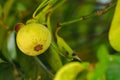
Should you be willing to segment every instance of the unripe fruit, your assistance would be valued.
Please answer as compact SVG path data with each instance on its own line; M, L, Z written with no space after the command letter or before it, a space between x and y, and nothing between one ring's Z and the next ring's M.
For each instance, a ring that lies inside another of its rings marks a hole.
M80 73L81 72L85 70L85 67L83 66L84 65L78 62L72 62L70 63L69 63L63 66L56 74L54 78L54 80L78 80L76 78Z
M19 30L17 34L16 40L18 48L24 53L27 55L32 56L36 56L40 54L41 54L47 50L50 45L51 41L51 34L47 28L43 25L38 23L28 23L30 24L22 25L22 26Z
M116 50L120 52L120 0L118 0L117 3L116 9L114 15L110 29L109 34L109 41L112 47Z

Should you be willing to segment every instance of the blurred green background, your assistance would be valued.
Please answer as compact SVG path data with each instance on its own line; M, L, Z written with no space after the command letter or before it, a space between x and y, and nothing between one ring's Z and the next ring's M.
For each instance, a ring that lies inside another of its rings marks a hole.
M119 73L120 65L120 55L114 50L112 48L109 43L108 36L109 29L111 24L114 13L115 7L113 7L103 15L99 16L94 16L88 19L83 20L79 22L73 23L65 26L60 30L59 34L71 47L77 54L81 59L83 62L87 62L91 65L93 72L89 73L91 78L91 74L96 74L96 76L95 77L89 80L120 80L120 71ZM36 59L25 55L18 49L15 41L15 37L16 35L14 31L14 25L19 22L26 23L27 20L32 18L32 15L35 10L38 6L43 0L0 0L0 80L52 80L54 74L53 74L46 69L49 69L49 66L46 66ZM64 22L82 17L83 16L90 15L94 12L105 7L108 3L113 1L111 0L67 0L64 4L56 9L53 13L51 17L51 23L53 27L53 31L55 31L57 23ZM106 77L97 79L102 75ZM92 65L96 64L97 62L97 68ZM11 31L10 33L8 30L8 26ZM108 56L110 57L105 57Z

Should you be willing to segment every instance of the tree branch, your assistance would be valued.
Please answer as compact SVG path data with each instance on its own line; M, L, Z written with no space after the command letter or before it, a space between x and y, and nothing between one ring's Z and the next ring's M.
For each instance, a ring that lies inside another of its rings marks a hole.
M110 3L104 8L96 11L91 14L84 16L80 17L80 18L68 21L67 22L59 23L60 26L62 26L70 24L84 20L88 19L89 18L95 17L96 16L100 16L104 14L110 10L110 9L116 5L116 2L112 3Z

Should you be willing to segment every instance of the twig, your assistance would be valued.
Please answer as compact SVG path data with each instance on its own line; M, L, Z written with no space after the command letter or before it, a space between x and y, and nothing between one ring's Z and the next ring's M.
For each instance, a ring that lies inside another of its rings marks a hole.
M89 18L95 17L96 16L100 16L104 14L110 10L110 9L116 5L116 3L110 3L103 9L101 9L94 12L93 13L86 16L83 16L77 19L71 20L66 22L60 23L58 24L61 26L67 25L70 24L84 20L88 19Z

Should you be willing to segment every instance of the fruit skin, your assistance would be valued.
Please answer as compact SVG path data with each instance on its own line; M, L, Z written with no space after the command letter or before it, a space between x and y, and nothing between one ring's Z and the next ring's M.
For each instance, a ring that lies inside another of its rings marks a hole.
M20 29L17 34L16 40L18 48L25 54L31 56L36 56L40 54L41 54L47 50L51 43L51 34L49 30L43 25L38 23L28 23L30 24L23 25Z
M84 70L85 70L85 68L81 63L77 62L72 62L70 63L69 63L62 67L56 74L54 78L54 80L76 80L77 75Z
M115 50L120 52L120 0L118 0L117 3L114 15L110 29L109 34L109 41L111 45Z

